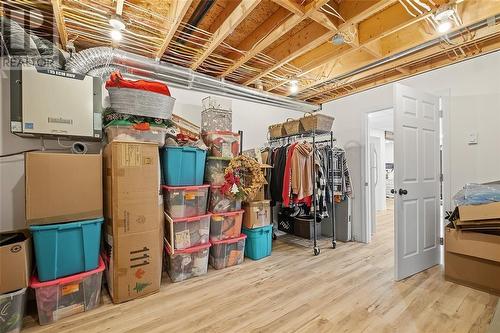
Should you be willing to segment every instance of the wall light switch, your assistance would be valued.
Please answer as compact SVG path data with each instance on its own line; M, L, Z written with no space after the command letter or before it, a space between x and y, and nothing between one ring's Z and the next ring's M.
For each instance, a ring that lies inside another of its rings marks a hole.
M478 144L478 133L476 132L470 132L468 136L468 143L469 145L473 145Z

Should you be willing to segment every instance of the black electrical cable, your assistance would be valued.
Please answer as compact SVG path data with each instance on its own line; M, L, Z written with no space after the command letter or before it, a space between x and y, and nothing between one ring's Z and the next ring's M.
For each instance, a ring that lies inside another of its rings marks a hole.
M2 158L14 156L19 155L30 152L39 151L41 150L39 149L29 149L31 150L26 150L18 152L2 155L0 155L0 158Z

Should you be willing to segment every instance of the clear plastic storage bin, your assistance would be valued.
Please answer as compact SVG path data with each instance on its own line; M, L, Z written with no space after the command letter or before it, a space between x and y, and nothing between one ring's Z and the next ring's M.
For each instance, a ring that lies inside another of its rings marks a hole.
M210 253L209 262L212 267L216 269L221 269L232 266L237 265L242 263L244 259L245 242L246 236L245 234L241 234L239 237L215 242L212 242L212 246L210 249Z
M39 321L41 325L49 324L69 316L96 308L100 302L102 276L105 266L102 258L99 258L99 265L97 269L90 271L46 282L40 282L36 276L32 278L30 287L35 290Z
M221 186L211 186L210 188L209 211L213 213L221 213L228 212L237 211L241 210L241 200L237 200L226 196L220 190Z
M225 182L225 169L229 166L230 159L219 157L207 157L206 161L205 170L205 182L214 185L223 185Z
M210 242L218 241L231 238L236 238L241 234L242 226L243 210L240 211L224 213L216 213L212 214L211 218L210 227Z
M193 217L173 219L166 214L166 226L165 230L167 238L168 246L173 249L172 253L176 253L175 250L184 249L195 246L209 243L210 220L211 214Z
M220 97L212 96L208 96L202 99L202 109L203 111L212 109L230 111L232 110L232 100L230 99Z
M166 129L164 128L152 126L147 130L141 130L137 129L132 126L123 126L111 125L105 128L108 143L115 140L124 141L129 141L150 142L157 143L161 147L163 147L165 143Z
M185 249L175 251L175 255L167 245L166 249L167 255L167 272L173 282L179 282L194 277L203 275L207 273L210 243L205 244Z
M21 331L22 327L26 301L26 288L24 288L13 292L2 294L0 296L0 333L17 333Z
M203 133L203 140L208 147L208 156L220 157L229 158L233 158L240 153L240 134L228 131L217 131L213 132L207 132Z
M173 219L197 216L206 214L207 209L209 185L201 185L199 186L176 187L166 186L162 186L163 192L165 210Z

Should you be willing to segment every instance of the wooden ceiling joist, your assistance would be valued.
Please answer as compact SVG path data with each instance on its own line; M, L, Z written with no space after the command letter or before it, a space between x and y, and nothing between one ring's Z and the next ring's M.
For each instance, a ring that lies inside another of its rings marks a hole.
M302 16L296 15L292 15L277 27L275 28L265 37L252 46L246 54L242 56L231 66L223 72L222 77L226 76L239 68L239 67L264 50L293 28L303 20L308 18L321 7L329 1L327 0L314 0L304 8L304 13Z
M121 16L123 13L123 9L125 0L116 0L116 15Z
M61 0L51 0L51 3L53 8L53 12L56 23L61 46L65 51L67 46L68 41L68 37L65 25L64 20L63 12L62 11Z
M193 0L177 0L172 4L172 8L169 14L168 28L167 33L160 46L155 56L155 60L160 60L163 55L168 47L178 28L183 18L191 5Z
M259 4L260 0L242 0L241 2L213 34L207 46L197 58L192 65L190 69L196 70L210 55L225 39L245 18L255 7Z

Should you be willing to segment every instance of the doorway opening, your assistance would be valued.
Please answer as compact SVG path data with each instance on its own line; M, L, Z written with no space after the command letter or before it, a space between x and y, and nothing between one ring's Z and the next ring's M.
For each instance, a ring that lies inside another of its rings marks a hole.
M394 234L394 130L394 109L388 109L369 113L368 116L369 150L369 167L370 211L371 237L375 237L378 231L384 234Z

